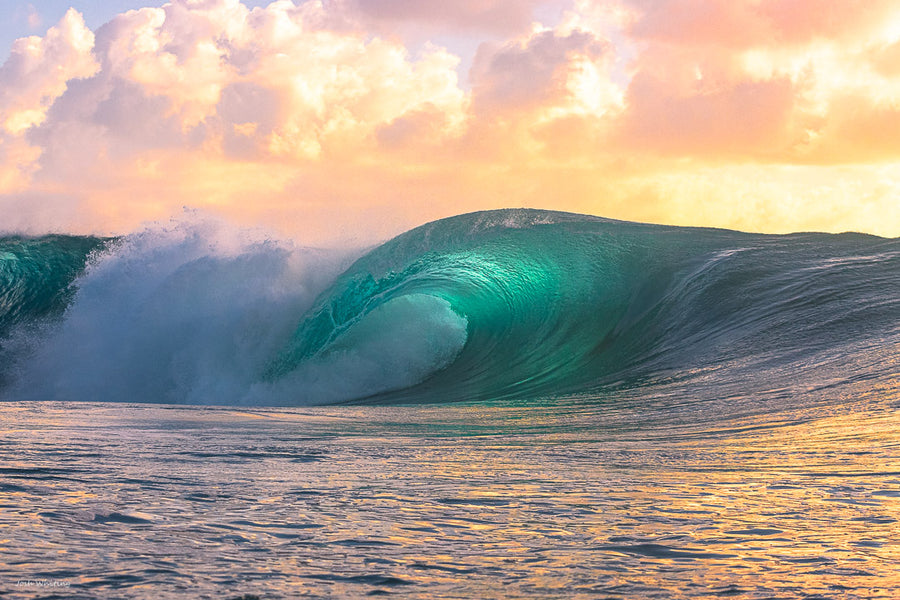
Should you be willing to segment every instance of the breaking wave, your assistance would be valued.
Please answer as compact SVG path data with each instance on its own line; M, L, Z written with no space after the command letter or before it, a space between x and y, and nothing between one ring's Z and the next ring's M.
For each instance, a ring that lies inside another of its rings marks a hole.
M853 234L758 235L722 230L645 225L541 210L501 210L463 215L421 226L364 253L315 250L199 220L113 239L64 236L0 238L0 381L2 398L214 404L301 405L346 402L412 403L573 397L596 400L612 389L643 389L681 381L720 398L732 389L759 390L806 388L859 378L895 376L900 345L900 240Z

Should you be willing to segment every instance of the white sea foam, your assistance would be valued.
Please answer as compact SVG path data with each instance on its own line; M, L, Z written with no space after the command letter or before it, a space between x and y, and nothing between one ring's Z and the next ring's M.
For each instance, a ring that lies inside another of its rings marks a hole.
M182 221L165 226L155 226L126 237L94 261L77 281L78 292L61 323L33 345L36 349L23 366L13 397L27 399L155 402L203 404L311 404L340 401L410 385L452 358L465 340L465 321L454 314L445 302L432 297L398 299L367 316L333 345L277 382L262 382L262 372L290 339L306 311L317 297L359 252L311 249L188 214Z

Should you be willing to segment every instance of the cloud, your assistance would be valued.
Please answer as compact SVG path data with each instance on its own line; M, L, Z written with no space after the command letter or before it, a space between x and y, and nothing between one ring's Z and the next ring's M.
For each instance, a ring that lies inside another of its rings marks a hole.
M894 128L896 107L900 104L900 71L892 70L892 53L900 37L900 7L891 2L842 0L826 3L803 0L776 1L672 0L625 0L630 18L624 27L643 46L634 61L618 143L648 152L722 160L778 161L805 164L897 159L898 147L878 132Z
M608 50L608 44L588 32L576 30L563 34L549 30L536 33L523 40L501 46L483 45L476 56L470 76L473 87L473 103L475 111L488 113L527 109L552 104L566 95L569 80L580 61L596 61L602 58Z
M629 4L637 10L640 16L631 27L630 33L638 38L680 45L717 44L731 46L747 46L760 39L771 39L771 30L768 24L749 2L729 0L632 0Z
M91 54L94 38L93 33L86 27L80 14L70 9L56 26L51 28L43 38L35 36L20 39L15 42L10 57L0 69L0 126L8 132L17 134L43 121L50 106L66 91L68 80L89 77L96 73L99 67Z
M542 3L535 0L457 0L453 2L442 0L348 0L345 4L345 10L351 14L355 14L360 18L377 22L398 23L408 22L431 29L455 30L469 32L512 34L520 32L531 24L536 6Z
M781 152L788 141L789 124L794 106L794 89L791 81L786 78L757 81L740 81L696 93L678 93L669 82L641 73L634 78L629 88L626 102L629 108L619 139L622 144L675 155L714 156L721 159L736 155L746 158L764 158L768 155Z
M97 31L96 39L73 10L43 38L20 40L0 74L4 83L3 114L7 134L0 138L4 170L0 171L0 191L12 192L30 186L29 196L21 195L19 211L40 214L39 222L57 213L68 220L73 212L91 214L108 229L128 229L148 218L163 218L173 209L185 203L241 213L236 204L254 196L254 188L270 198L272 181L284 189L306 164L330 161L348 165L366 158L378 145L379 131L429 111L442 115L429 129L430 139L437 141L459 129L466 100L457 83L457 58L438 47L427 47L414 58L401 43L323 26L328 20L320 5L279 2L252 11L236 0L178 0L159 8L148 8L121 14ZM66 199L76 209L55 211L32 204L58 205Z
M812 0L601 0L438 3L399 0L279 1L252 10L237 0L175 0L163 6L124 12L92 33L73 9L44 36L19 39L0 71L0 201L6 229L123 232L149 219L164 219L185 205L206 208L246 223L271 225L311 241L357 236L370 241L424 221L466 210L527 205L595 213L619 218L768 230L852 227L900 235L896 214L900 145L893 134L900 126L900 9L895 2L836 0L826 5ZM428 35L472 44L472 63L437 43L421 43ZM560 18L544 24L535 21L563 8ZM853 214L853 202L865 203L865 210Z
M43 20L40 14L36 8L33 4L28 4L27 9L27 15L26 20L28 25L30 29L37 29L42 24Z
M19 137L9 135L5 133L0 133L0 194L15 192L27 189L36 168L36 162L41 153L41 149L30 145ZM9 219L9 212L5 218Z
M886 16L896 13L896 4L890 0L831 0L827 3L816 0L625 0L636 16L631 25L630 33L638 38L680 45L699 46L712 45L731 48L745 48L762 45L800 45L825 40L832 40L844 43L872 33L884 25Z

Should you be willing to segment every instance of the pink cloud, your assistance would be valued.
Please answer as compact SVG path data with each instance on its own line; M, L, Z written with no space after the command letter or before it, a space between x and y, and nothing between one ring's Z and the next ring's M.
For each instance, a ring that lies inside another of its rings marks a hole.
M533 19L533 14L537 5L542 4L541 0L458 0L449 2L445 0L348 0L346 7L351 12L376 21L397 22L413 22L431 29L444 29L466 31L476 31L507 34L519 32L527 28Z
M900 16L900 7L892 0L831 0L824 2L813 0L763 0L756 9L761 18L766 20L774 31L779 42L795 43L811 41L817 39L846 40L878 27L891 19Z
M258 159L267 154L265 139L277 130L278 125L284 120L287 107L284 99L276 90L250 82L237 81L224 88L217 105L215 116L207 119L207 126L217 127L223 138L223 150L226 157L241 159Z
M900 155L900 138L897 134L900 129L900 106L888 104L879 104L870 98L849 93L833 99L828 115L820 119L816 125L815 134L818 142L811 146L801 158L807 162L822 164L848 164L883 163L896 161Z
M870 59L875 69L886 77L891 78L900 77L900 40L890 44L886 44L872 49Z
M17 40L12 49L11 57L0 68L0 126L15 134L43 121L47 109L66 91L68 80L92 76L99 68L91 53L95 36L85 25L82 16L74 10L69 10L59 24L49 30L44 38L33 36Z
M638 14L630 31L634 35L641 38L689 46L711 44L734 48L743 48L759 45L770 47L774 44L791 44L806 43L819 39L845 39L885 22L889 18L897 16L900 9L893 0L831 0L824 2L817 0L625 0Z
M740 0L632 0L628 3L636 8L639 16L629 32L638 37L681 44L702 44L747 45L769 34L766 24L753 9L753 4Z
M33 29L37 29L43 22L42 17L33 4L28 4L27 9L27 15L26 20L29 28Z
M785 143L783 136L794 104L794 91L791 82L785 78L759 82L743 81L707 92L685 95L674 93L668 82L640 73L632 82L627 95L628 108L620 138L623 143L648 150L679 154L721 155L726 154L760 157L781 151Z
M549 30L534 35L525 40L500 46L484 45L478 51L470 75L473 88L473 103L475 111L485 113L534 108L538 106L552 104L567 93L566 86L573 59L581 56L595 61L610 50L610 45L589 32L577 30L561 35Z
M389 150L402 152L408 156L415 155L425 149L432 153L439 152L441 144L446 141L446 131L452 127L445 112L430 103L427 103L404 114L391 122L377 128L376 137L380 146Z

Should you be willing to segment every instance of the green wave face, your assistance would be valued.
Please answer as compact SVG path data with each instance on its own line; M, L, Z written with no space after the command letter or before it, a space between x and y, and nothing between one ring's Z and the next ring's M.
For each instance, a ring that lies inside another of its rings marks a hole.
M0 338L4 337L14 326L43 318L61 315L74 293L69 285L83 269L89 255L103 246L104 240L93 237L51 235L37 238L14 236L0 238Z
M97 238L53 235L36 238L29 238L18 236L0 237L0 393L11 378L11 374L22 355L21 349L9 350L10 342L9 337L15 331L24 331L60 317L71 300L74 293L71 284L84 267L89 255L101 247L104 241Z
M840 308L826 300L830 290L861 288L851 293L876 294L891 306L873 312L871 317L897 325L897 294L896 254L884 253L891 265L874 265L871 275L889 287L877 289L840 269L827 268L828 261L866 247L897 243L864 236L760 236L727 231L642 225L547 211L512 210L470 214L435 222L403 234L360 259L324 293L299 326L287 348L271 364L264 376L277 381L308 361L320 361L366 339L387 338L404 319L380 320L378 328L366 325L373 315L406 297L431 297L443 301L434 307L434 323L445 321L450 310L466 325L465 340L449 351L436 339L428 347L441 357L419 384L373 396L368 401L450 401L588 394L611 384L631 385L663 373L759 358L762 348L792 356L821 344L845 341ZM801 307L806 302L819 317L810 322ZM418 322L427 331L429 318L421 317ZM798 296L787 302L784 292Z

